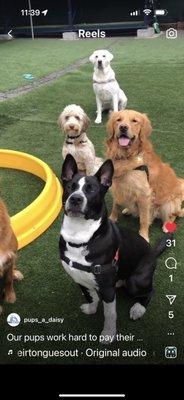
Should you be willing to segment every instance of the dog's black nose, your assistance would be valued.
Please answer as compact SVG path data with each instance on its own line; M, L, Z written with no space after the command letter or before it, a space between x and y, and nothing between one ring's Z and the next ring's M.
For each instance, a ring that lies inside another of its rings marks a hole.
M121 133L127 133L128 129L128 126L126 125L120 125L120 127L119 128Z
M102 64L102 60L98 60L98 65L101 66Z
M73 206L79 206L81 205L83 201L83 197L82 196L78 194L75 194L71 196L70 199L70 204Z

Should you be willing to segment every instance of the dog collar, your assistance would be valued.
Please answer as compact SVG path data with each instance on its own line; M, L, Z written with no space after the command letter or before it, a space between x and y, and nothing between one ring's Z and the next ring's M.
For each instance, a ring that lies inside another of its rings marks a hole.
M66 144L72 144L73 146L73 142L71 142L67 140L66 139Z
M68 141L66 138L66 142L65 140L66 144L74 145L73 144L75 143ZM82 140L78 143L82 144L87 143L87 141Z
M138 153L135 157L135 161L136 160L139 162L143 161L143 154L142 153ZM126 160L128 158L129 160L130 156L128 157L129 156L126 157L122 156L115 156L113 159L117 161L120 160Z
M114 159L116 161L121 160L125 159L124 160L126 159L122 156L115 156Z
M109 79L111 80L103 81L99 81L93 80L93 83L102 84L104 84L115 81L115 79Z
M67 135L67 139L75 139L79 138L82 134L84 132L79 133L81 134L75 136L71 136Z

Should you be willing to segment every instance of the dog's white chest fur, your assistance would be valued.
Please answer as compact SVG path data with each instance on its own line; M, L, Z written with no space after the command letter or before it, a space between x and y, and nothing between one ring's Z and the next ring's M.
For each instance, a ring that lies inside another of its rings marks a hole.
M72 267L72 262L76 262L83 265L89 266L92 264L89 262L87 262L85 257L88 253L87 249L86 248L87 246L74 247L69 245L69 243L66 243L67 250L65 252L65 256L69 258L70 262L68 265L66 262L62 261L63 266L66 272L72 277L75 282L84 286L90 289L93 288L97 287L95 279L93 273L85 272L87 271L82 271Z
M83 286L89 288L87 289L97 288L98 286L95 280L93 273L91 273L79 270L75 268L70 267L66 262L62 261L62 264L66 272L72 277L75 282Z
M74 217L66 216L65 214L63 221L62 227L60 232L66 242L74 243L78 244L82 243L86 243L87 244L95 232L99 227L101 222L101 218L98 220L88 219L87 221L83 216L81 217Z
M72 267L72 263L76 262L82 265L90 266L92 264L86 260L86 255L88 255L87 244L93 235L95 231L100 227L101 219L96 221L91 219L86 220L82 217L78 217L72 218L65 215L61 229L61 234L66 242L66 248L65 255L70 261L69 265L66 262L62 261L63 266L67 273L72 277L75 282L84 286L90 289L93 288L97 288L96 280L93 274L85 271L82 271ZM71 246L69 243L79 244L81 243L80 247Z
M109 67L100 72L98 69L96 69L93 76L94 82L99 82L93 84L94 91L97 96L101 99L101 101L107 102L111 102L113 96L117 91L119 89L119 85L115 79L115 75L113 71L110 67ZM108 82L106 83L100 83L102 82Z
M92 264L88 262L87 263L85 256L89 253L87 249L87 246L82 246L78 247L70 246L69 243L66 243L67 250L65 252L65 256L69 258L70 260L70 261L79 263L83 265L89 266Z
M114 82L111 82L104 84L103 83L99 84L94 83L93 86L95 94L98 96L101 101L106 102L111 102L113 98L113 95L116 94L116 93L119 88L119 84L118 86L117 81L112 81Z

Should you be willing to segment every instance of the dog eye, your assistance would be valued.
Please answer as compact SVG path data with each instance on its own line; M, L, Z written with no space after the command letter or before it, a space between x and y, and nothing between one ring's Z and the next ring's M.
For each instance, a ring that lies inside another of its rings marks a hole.
M92 190L92 185L88 183L88 184L85 185L85 188L87 192L93 191Z
M139 122L135 119L133 119L132 122L136 123Z
M69 118L69 116L65 116L65 120L68 120Z
M106 57L104 54L103 57Z
M70 191L74 191L77 187L76 183L71 183L73 184L69 183L67 185L67 189Z
M77 115L74 117L79 121L80 121L80 117Z
M98 57L96 54L95 58L99 58Z
M119 118L118 117L117 122L120 122L121 120L121 118Z
M76 183L72 183L71 188L72 191L74 191L77 187Z

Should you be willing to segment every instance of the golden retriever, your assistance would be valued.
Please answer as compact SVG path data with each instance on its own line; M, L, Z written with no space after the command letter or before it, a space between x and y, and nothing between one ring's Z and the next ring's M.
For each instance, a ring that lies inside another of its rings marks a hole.
M23 279L23 275L16 268L16 254L18 246L17 240L13 231L10 224L10 219L5 205L0 199L0 315L3 311L2 306L4 300L10 303L14 303L16 299L15 292L13 286L13 279L19 280Z
M184 199L184 179L177 177L173 169L167 164L162 162L160 158L154 151L153 146L148 138L152 131L151 123L146 115L133 110L124 110L111 113L107 126L107 129L110 135L107 141L107 150L106 157L112 159L114 165L115 171L112 188L113 198L113 206L110 218L115 222L118 218L119 206L124 206L123 214L131 214L135 216L139 216L140 222L140 235L149 241L149 226L155 218L160 218L163 223L163 231L167 233L166 222L173 222L177 216L184 217L184 207L182 210L182 202Z

